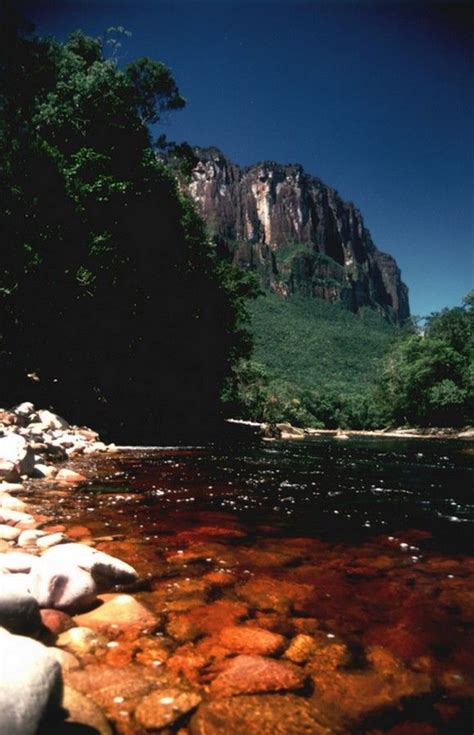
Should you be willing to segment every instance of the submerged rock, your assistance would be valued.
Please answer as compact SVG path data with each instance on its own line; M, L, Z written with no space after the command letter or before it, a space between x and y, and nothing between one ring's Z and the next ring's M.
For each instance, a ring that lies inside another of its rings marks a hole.
M219 699L201 704L191 721L190 728L191 735L222 735L226 733L234 735L309 735L342 735L342 731L331 725L326 723L326 718L306 699L290 694L283 695L272 694L268 695L245 695L228 699Z
M405 667L402 662L393 656L388 650L375 646L366 654L370 667L357 671L334 669L330 673L315 661L313 666L308 666L314 686L313 702L323 711L337 714L342 724L351 724L359 721L369 714L399 705L404 698L420 696L431 690L431 678L426 673L414 672Z
M125 629L131 626L135 628L154 630L161 620L142 604L129 595L123 594L116 595L106 595L102 596L103 604L89 612L76 616L74 620L79 625L89 627L95 630L101 631L106 630L112 625L121 629Z
M220 643L226 648L235 653L242 654L274 656L281 651L285 644L285 638L281 635L269 631L262 628L241 626L230 626L222 629L218 637Z
M173 688L154 690L142 700L135 711L135 716L138 722L146 729L161 729L176 722L184 715L196 708L203 699L197 692Z
M292 663L283 661L278 661L260 656L240 655L230 661L226 667L213 681L210 687L211 695L222 697L227 697L239 694L266 692L275 692L285 690L296 690L303 687L306 678L303 670Z
M85 627L73 627L60 634L56 642L57 647L68 649L71 652L83 655L93 652L98 648L105 646L107 642L107 638L99 634L95 631Z
M72 724L85 727L84 732L98 733L98 735L112 735L112 729L107 720L104 714L97 704L88 697L69 686L64 686L63 707L67 712L67 723L71 723L71 727L64 727L64 735L74 732L72 728ZM62 731L58 730L57 735L62 735ZM79 733L83 729L78 729Z

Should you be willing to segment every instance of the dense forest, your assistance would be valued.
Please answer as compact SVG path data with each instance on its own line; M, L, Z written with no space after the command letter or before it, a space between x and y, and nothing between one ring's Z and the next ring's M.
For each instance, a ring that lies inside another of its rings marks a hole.
M474 417L474 293L468 294L462 307L446 309L427 318L422 330L413 320L400 327L391 324L374 310L367 308L354 315L343 306L321 300L295 297L285 300L267 292L249 304L255 344L252 360L240 360L236 372L238 390L233 412L248 419L273 422L287 421L302 427L370 429L392 426L460 426L472 422Z
M174 177L158 159L148 126L185 103L167 67L144 57L120 69L114 57L117 29L111 29L104 39L89 38L76 31L65 44L36 37L26 23L11 15L2 18L0 46L1 163L2 167L0 218L3 245L0 278L1 340L0 344L2 403L8 405L26 399L53 407L75 421L90 423L116 439L153 440L209 430L221 415L220 393L236 359L249 354L250 338L246 329L243 299L251 287L239 272L218 261L191 203L179 193Z
M428 317L423 333L410 326L396 327L368 308L354 316L341 306L295 298L257 295L256 281L220 258L190 200L185 197L157 149L170 144L152 139L149 126L186 104L169 70L162 63L143 57L120 68L113 53L122 29L111 29L100 40L75 32L66 43L36 37L29 25L10 13L2 18L0 45L0 128L2 261L0 271L0 404L9 405L25 399L48 406L78 422L90 423L113 439L151 442L212 434L225 415L268 421L288 420L299 425L368 428L397 424L460 425L473 419L473 299L470 295L463 306ZM174 157L188 153L186 146L173 146Z

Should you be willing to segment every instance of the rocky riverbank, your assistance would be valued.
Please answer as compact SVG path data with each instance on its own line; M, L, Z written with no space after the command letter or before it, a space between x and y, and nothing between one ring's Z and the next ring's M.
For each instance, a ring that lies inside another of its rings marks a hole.
M267 440L278 439L288 440L293 439L301 439L312 436L328 436L340 439L360 436L388 438L403 438L448 440L453 439L474 440L474 428L469 426L461 429L436 427L417 428L413 427L404 427L375 430L329 429L317 429L309 427L297 427L285 422L272 424L234 419L228 419L229 423L236 425L247 426L259 431L262 437Z
M69 487L86 482L87 478L68 465L76 456L116 450L100 441L97 433L85 427L70 426L64 419L47 410L38 410L30 403L23 403L10 410L0 410L0 735L34 735L44 722L58 734L67 726L66 721L81 723L104 735L112 732L102 711L79 692L64 684L65 673L81 667L72 650L82 653L93 650L101 638L92 628L78 626L71 616L99 606L101 618L120 619L126 613L138 615L132 596L124 595L100 597L100 593L135 581L139 575L130 565L94 548L94 542L76 543L66 532L65 528L34 512L28 502L28 489L24 483L30 478Z

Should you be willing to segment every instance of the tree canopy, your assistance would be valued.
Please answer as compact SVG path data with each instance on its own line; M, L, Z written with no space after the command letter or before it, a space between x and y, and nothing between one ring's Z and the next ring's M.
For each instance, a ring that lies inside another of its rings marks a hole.
M444 310L427 317L424 333L412 335L400 343L386 361L384 374L379 387L378 399L385 407L386 419L396 424L405 423L417 425L448 426L458 426L473 420L474 416L474 292L466 296L463 306Z
M143 57L121 69L113 58L106 58L103 41L75 32L65 44L38 38L12 15L3 19L0 42L0 160L2 168L0 222L4 246L0 276L0 364L4 403L30 399L49 405L78 421L94 423L114 436L148 437L202 429L220 415L220 393L236 359L249 353L250 339L245 326L244 298L250 288L235 270L219 262L191 202L181 194L173 174L155 156L147 123L159 121L164 113L185 105L170 71L163 64Z

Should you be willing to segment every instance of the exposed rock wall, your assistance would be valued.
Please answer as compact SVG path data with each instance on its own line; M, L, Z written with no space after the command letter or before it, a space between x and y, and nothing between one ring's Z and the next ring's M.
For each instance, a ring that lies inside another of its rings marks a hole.
M409 315L408 289L401 280L399 268L392 257L377 250L359 212L352 203L344 202L335 191L318 179L307 174L301 166L265 162L243 169L234 164L215 148L195 149L198 161L192 173L188 188L212 234L216 236L238 266L257 272L263 286L286 296L296 293L344 303L354 311L366 305L378 308L392 321L403 322Z

